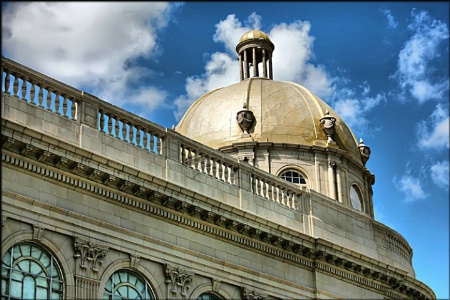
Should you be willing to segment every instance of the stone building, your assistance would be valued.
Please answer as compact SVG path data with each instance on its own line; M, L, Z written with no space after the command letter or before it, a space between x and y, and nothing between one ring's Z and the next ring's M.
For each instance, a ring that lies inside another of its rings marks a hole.
M435 299L434 291L415 278L412 262L412 248L400 234L373 219L372 188L376 177L364 166L370 156L370 148L357 140L342 119L323 101L298 83L273 81L272 56L275 46L264 32L253 30L243 35L236 48L241 82L209 92L191 106L174 130L165 128L6 58L2 57L2 274L1 289L2 299L291 299Z

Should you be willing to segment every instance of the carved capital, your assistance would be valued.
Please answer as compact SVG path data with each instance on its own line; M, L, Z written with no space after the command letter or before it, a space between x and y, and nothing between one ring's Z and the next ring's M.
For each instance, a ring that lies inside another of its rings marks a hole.
M187 271L179 267L175 267L169 264L165 264L165 269L166 283L168 284L170 291L173 295L173 298L176 298L176 295L180 295L184 297L187 295L186 291L190 288L189 285L193 279L194 273Z
M102 260L106 255L108 251L108 247L102 247L98 245L92 241L87 241L78 237L75 237L74 243L74 247L76 254L73 256L76 258L81 258L81 262L80 267L85 270L89 265L93 272L98 272L98 266L103 264Z

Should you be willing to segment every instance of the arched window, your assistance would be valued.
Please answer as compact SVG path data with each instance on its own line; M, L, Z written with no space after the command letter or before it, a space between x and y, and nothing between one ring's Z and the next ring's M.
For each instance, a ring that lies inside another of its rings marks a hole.
M222 299L217 296L213 294L209 293L204 293L197 297L197 300L220 300Z
M135 273L128 270L119 270L114 273L108 280L105 286L104 295L103 299L156 299L151 287L145 280Z
M64 299L64 284L60 269L54 257L47 251L36 244L30 243L22 243L14 246L9 249L2 258L1 285L1 291L2 299Z
M288 169L290 170L283 171L279 176L279 177L288 181L295 184L305 185L307 184L305 176L296 170Z
M353 208L359 211L362 211L363 209L363 205L362 198L360 190L356 184L353 184L350 188L350 196L351 204Z

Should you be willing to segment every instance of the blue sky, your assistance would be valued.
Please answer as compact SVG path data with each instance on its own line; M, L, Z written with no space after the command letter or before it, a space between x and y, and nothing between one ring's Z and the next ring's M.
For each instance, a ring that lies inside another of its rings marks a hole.
M417 278L432 288L439 299L449 298L449 2L188 2L184 3L144 2L51 2L12 3L2 2L2 55L126 109L168 128L176 124L192 102L207 91L239 81L237 58L234 48L243 33L253 28L267 32L275 45L274 59L274 79L293 81L305 86L331 105L373 152L367 166L375 175L374 196L375 218L402 234L414 249L413 263Z

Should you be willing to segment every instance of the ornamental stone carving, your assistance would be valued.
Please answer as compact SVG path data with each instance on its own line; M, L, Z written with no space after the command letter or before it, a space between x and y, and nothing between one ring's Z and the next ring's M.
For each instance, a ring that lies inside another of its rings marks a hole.
M249 131L252 127L254 123L255 119L253 112L247 109L246 109L239 111L237 114L236 119L240 127L243 131L243 136L245 137L249 136Z
M33 227L33 240L41 240L43 236L45 228L35 225Z
M371 152L370 148L364 144L363 140L361 137L359 144L359 148L363 164L366 165L366 162L369 160Z
M101 247L92 241L87 241L82 239L78 237L75 237L74 246L76 254L74 256L76 259L81 257L81 262L80 267L85 270L89 265L92 271L96 273L99 271L97 266L103 264L101 259L107 255L108 249L105 247Z
M241 291L242 295L242 299L247 300L263 300L266 298L259 293L260 292L255 290L251 291L248 289L244 287L242 287Z
M327 109L326 114L326 115L320 119L320 121L322 125L323 130L327 136L327 142L330 143L335 144L335 143L332 138L332 136L335 132L335 130L336 118L329 115L329 111Z
M176 295L180 295L184 298L187 294L187 291L190 287L187 285L192 281L194 273L187 271L179 267L175 267L169 264L165 264L165 268L166 284L168 285L169 289L173 296L168 298L177 298Z

